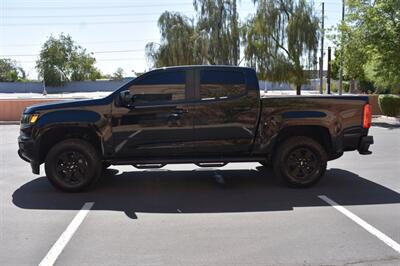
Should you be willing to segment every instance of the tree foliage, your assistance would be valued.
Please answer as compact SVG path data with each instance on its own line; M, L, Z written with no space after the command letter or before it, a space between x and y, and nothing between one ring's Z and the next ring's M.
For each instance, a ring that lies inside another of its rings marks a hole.
M163 13L158 22L161 34L161 43L147 43L146 48L147 56L155 67L177 65L200 64L221 64L238 65L240 57L240 45L243 44L245 58L248 65L257 69L260 78L275 81L287 81L296 85L299 91L301 85L307 82L307 77L303 69L316 63L316 55L318 43L318 20L314 12L313 6L305 0L255 0L254 2L257 7L256 13L247 19L240 28L236 0L194 0L193 4L196 12L196 21L178 13L168 12Z
M207 48L204 38L201 33L197 33L193 25L193 21L186 16L179 13L165 11L160 17L158 21L158 25L161 33L161 44L151 42L146 45L146 54L155 67L160 67L178 65L183 65L200 64L205 63L205 58L203 55Z
M207 59L210 64L222 64L237 65L239 60L240 52L240 45L237 6L236 0L194 0L194 6L197 13L198 22L197 27L197 32L205 32L206 40L208 44Z
M71 81L94 80L102 77L99 70L94 66L96 59L82 47L76 44L69 35L60 34L59 39L52 36L43 44L40 54L39 59L36 63L36 67L39 73L39 76L45 80L46 85L55 86L59 86L67 81Z
M0 82L10 82L23 81L26 77L25 73L23 69L17 65L16 61L9 59L0 59Z
M152 42L146 45L146 56L155 67L178 65L207 64L238 64L240 52L240 45L238 19L238 15L236 7L236 0L195 0L194 5L197 15L197 22L195 25L194 20L182 14L168 11L164 12L160 17L158 21L158 25L161 33L161 44Z
M111 77L112 80L121 80L123 79L124 71L122 68L117 68L117 69L113 74Z
M372 81L379 91L391 91L395 93L400 93L400 52L399 54L400 46L400 1L396 0L377 0L373 1L361 0L347 0L347 13L345 23L338 28L343 37L342 47L343 49L344 73L348 79L357 79L361 81Z
M261 79L265 79L273 81L287 81L296 85L297 89L297 94L300 94L300 89L301 85L307 82L307 77L304 71L305 66L315 64L318 44L318 19L314 13L313 6L309 4L304 0L295 1L293 0L259 0L254 2L257 4L257 9L256 14L247 19L242 29L242 33L245 58L249 66L256 68Z

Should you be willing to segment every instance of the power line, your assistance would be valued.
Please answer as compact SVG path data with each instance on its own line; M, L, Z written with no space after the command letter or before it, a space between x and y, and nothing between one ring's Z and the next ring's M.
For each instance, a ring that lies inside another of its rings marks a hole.
M121 61L140 61L138 60L143 61L147 59L144 57L142 58L138 57L136 58L110 58L102 59L96 58L96 62L101 62L106 61L104 62ZM19 63L35 63L38 61L34 60L25 60L19 61L21 60L15 60Z
M39 56L39 54L11 54L9 55L0 55L0 57L4 57L2 58L9 57L28 57Z
M98 54L103 53L118 53L135 52L143 51L146 49L132 49L128 50L120 50L102 51L95 51L91 53L94 53ZM24 57L39 56L39 54L10 54L8 55L0 55L0 56L5 57Z
M109 51L98 51L96 52L96 51L92 53L116 53L133 52L144 51L144 49L132 49L130 50L117 50L111 51L113 50Z
M43 15L35 16L30 15L26 16L3 16L3 18L70 18L91 17L111 17L130 16L155 15L161 15L160 11L156 13L155 12L147 13L139 12L141 13L130 13L110 14L90 14L70 15L49 15L41 16ZM183 11L178 13L188 13L195 13L195 11Z
M160 3L154 4L148 3L150 4L129 5L106 5L78 6L58 6L60 7L52 6L46 6L40 7L36 6L28 7L5 7L2 9L9 10L45 10L43 9L49 10L62 9L60 10L71 9L113 9L117 8L146 7L153 7L174 6L189 6L187 5L193 6L193 4L191 3L184 3L180 2L182 3Z
M72 0L58 1L54 0L44 1L34 0L32 1L18 1L18 5L29 5L52 4L53 6L65 4L75 4L79 5L83 1L81 0ZM141 0L128 0L126 1L113 1L112 5L113 4L121 5L132 4L132 3L137 4L137 3L141 4L144 2ZM97 0L86 0L83 2L97 5L98 4L108 4L111 2L108 0L101 1ZM151 1L153 0L148 0L146 1L147 3L160 4L164 2L161 0ZM184 0L180 1L179 0L175 0L176 5L177 4L185 4L189 2L188 0Z
M4 27L25 26L44 26L63 25L79 26L92 25L98 25L102 24L102 25L106 24L110 25L119 24L126 24L147 23L157 23L157 21L155 20L139 20L137 21L110 21L90 22L62 22L48 23L50 22L44 23L8 23L0 24L0 27Z
M139 60L147 60L144 57L142 58L122 58L106 59L97 59L96 57L96 61L124 61Z
M20 4L34 4L38 3L39 4L47 4L45 3L55 4L74 3L74 2L78 4L82 2L82 0L36 0L26 1L18 0L17 2ZM143 1L141 0L114 0L113 3L123 4L138 3L143 3ZM85 0L84 2L95 3L93 4L102 3L108 3L111 1L107 0ZM147 0L148 3L158 3L163 2L163 0ZM176 3L186 3L190 0L175 0ZM333 1L335 0L331 0L329 1Z
M106 41L102 41L84 42L78 44L80 45L95 44L99 44L118 43L126 43L143 42L147 42L158 41L158 39L135 39L133 40L122 40ZM36 44L14 44L4 45L0 45L0 47L22 47L39 46L43 44L44 43L38 43Z

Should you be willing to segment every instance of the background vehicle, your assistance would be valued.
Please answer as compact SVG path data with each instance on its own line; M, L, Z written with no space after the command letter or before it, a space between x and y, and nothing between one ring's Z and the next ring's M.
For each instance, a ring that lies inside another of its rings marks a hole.
M255 70L250 68L221 66L185 66L159 69L148 72L124 85L112 94L102 99L65 102L33 106L26 109L22 115L18 154L31 164L33 173L38 174L40 164L45 163L46 174L53 185L65 191L79 191L93 184L101 174L102 169L110 165L124 164L139 167L160 167L170 163L194 163L200 166L219 166L231 162L247 162L252 161L273 165L275 174L292 186L305 187L315 184L324 174L327 162L341 156L344 151L358 150L360 154L369 154L368 148L374 139L367 134L371 121L371 111L367 96L307 96L261 97Z

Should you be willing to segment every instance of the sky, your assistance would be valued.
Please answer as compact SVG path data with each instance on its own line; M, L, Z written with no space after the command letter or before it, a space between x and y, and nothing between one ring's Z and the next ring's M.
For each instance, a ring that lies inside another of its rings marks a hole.
M37 79L37 72L35 68L35 64L42 45L51 35L57 36L61 33L69 34L75 42L94 54L97 61L96 66L104 74L112 74L120 66L124 71L124 76L134 76L134 72L144 72L151 67L145 56L145 45L149 42L160 42L160 35L157 23L159 16L165 11L181 12L190 17L195 15L192 0L115 0L111 1L103 0L0 0L0 58L10 58L17 61L19 65L23 67L29 79ZM325 29L339 23L341 16L341 0L325 0ZM252 0L239 0L238 7L240 19L244 19L250 14L256 12ZM314 4L317 15L321 15L321 0L315 0ZM330 41L325 41L325 49L330 45Z

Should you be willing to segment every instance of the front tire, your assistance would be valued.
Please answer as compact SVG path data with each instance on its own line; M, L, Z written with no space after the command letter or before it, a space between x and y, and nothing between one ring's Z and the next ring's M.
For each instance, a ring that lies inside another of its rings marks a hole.
M96 149L88 142L78 139L68 139L58 143L50 149L45 160L45 170L47 177L51 184L62 191L71 192L78 192L86 189L97 181L100 176L102 166L100 157Z
M285 181L289 186L301 188L309 187L317 183L325 173L327 165L327 155L325 149L316 141L308 137L299 136L297 137L292 137L284 141L278 148L274 158L274 164L273 164L275 175Z

